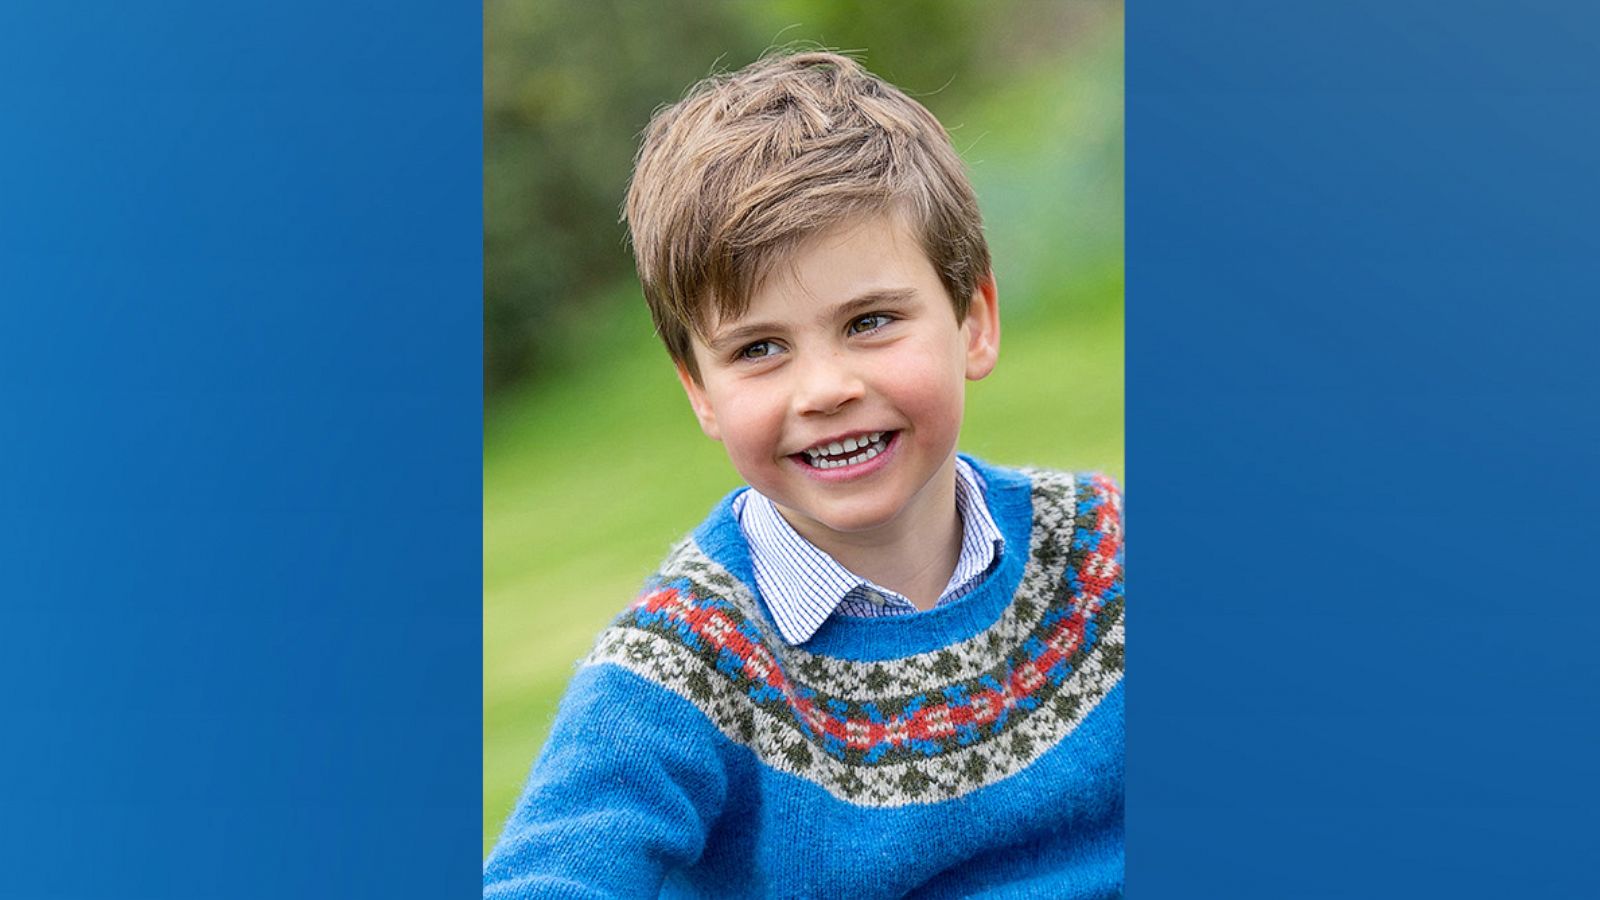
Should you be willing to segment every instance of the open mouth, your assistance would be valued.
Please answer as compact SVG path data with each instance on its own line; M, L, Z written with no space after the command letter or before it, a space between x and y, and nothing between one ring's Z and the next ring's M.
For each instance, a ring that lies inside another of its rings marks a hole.
M870 460L883 452L893 440L897 431L884 431L861 434L808 449L795 456L814 468L825 470L859 464Z

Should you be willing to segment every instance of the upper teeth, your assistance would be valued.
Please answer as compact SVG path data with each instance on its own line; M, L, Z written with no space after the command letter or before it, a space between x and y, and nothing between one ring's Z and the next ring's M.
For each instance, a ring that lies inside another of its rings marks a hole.
M835 455L867 448L876 443L882 438L883 432L873 432L863 436L846 438L842 441L836 441L810 448L805 451L812 459L817 459L825 455Z

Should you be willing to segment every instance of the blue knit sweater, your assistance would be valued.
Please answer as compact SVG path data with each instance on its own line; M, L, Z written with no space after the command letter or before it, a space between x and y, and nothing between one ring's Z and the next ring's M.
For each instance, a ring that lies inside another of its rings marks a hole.
M801 648L782 641L755 590L747 547L730 512L731 496L668 559L637 600L600 637L574 677L525 791L484 867L485 898L713 896L852 897L1113 897L1121 894L1123 861L1123 602L1121 500L1115 485L1103 477L1011 471L971 460L989 484L988 504L1006 537L1004 554L980 586L957 602L922 613L879 619L832 618Z

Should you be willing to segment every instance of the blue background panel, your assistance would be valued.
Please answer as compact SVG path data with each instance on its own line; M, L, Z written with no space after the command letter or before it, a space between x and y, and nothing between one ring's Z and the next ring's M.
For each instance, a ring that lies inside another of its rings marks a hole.
M1585 851L1596 801L1594 689L1600 624L1589 562L1600 495L1593 473L1600 422L1596 292L1600 67L1594 14L1577 4L1390 3L1296 4L1130 4L1128 35L1128 434L1130 609L1128 878L1131 897L1594 896L1600 889Z
M6 316L0 332L0 572L0 680L7 684L0 895L22 897L473 897L478 889L480 762L481 171L480 22L478 8L439 4L176 4L5 4L0 20L0 293Z

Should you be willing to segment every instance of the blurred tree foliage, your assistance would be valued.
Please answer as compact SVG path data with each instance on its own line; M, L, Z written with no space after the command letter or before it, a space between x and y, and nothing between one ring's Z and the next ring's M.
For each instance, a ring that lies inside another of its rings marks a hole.
M738 68L774 47L805 43L858 52L871 69L919 98L938 116L958 106L1013 68L1071 38L1076 23L1114 6L1099 0L1054 3L1047 0L932 0L717 2L696 0L486 0L485 11L484 376L488 393L574 360L584 353L584 324L609 313L596 304L614 303L632 268L619 215L638 135L655 109L680 97L692 83L712 72Z

